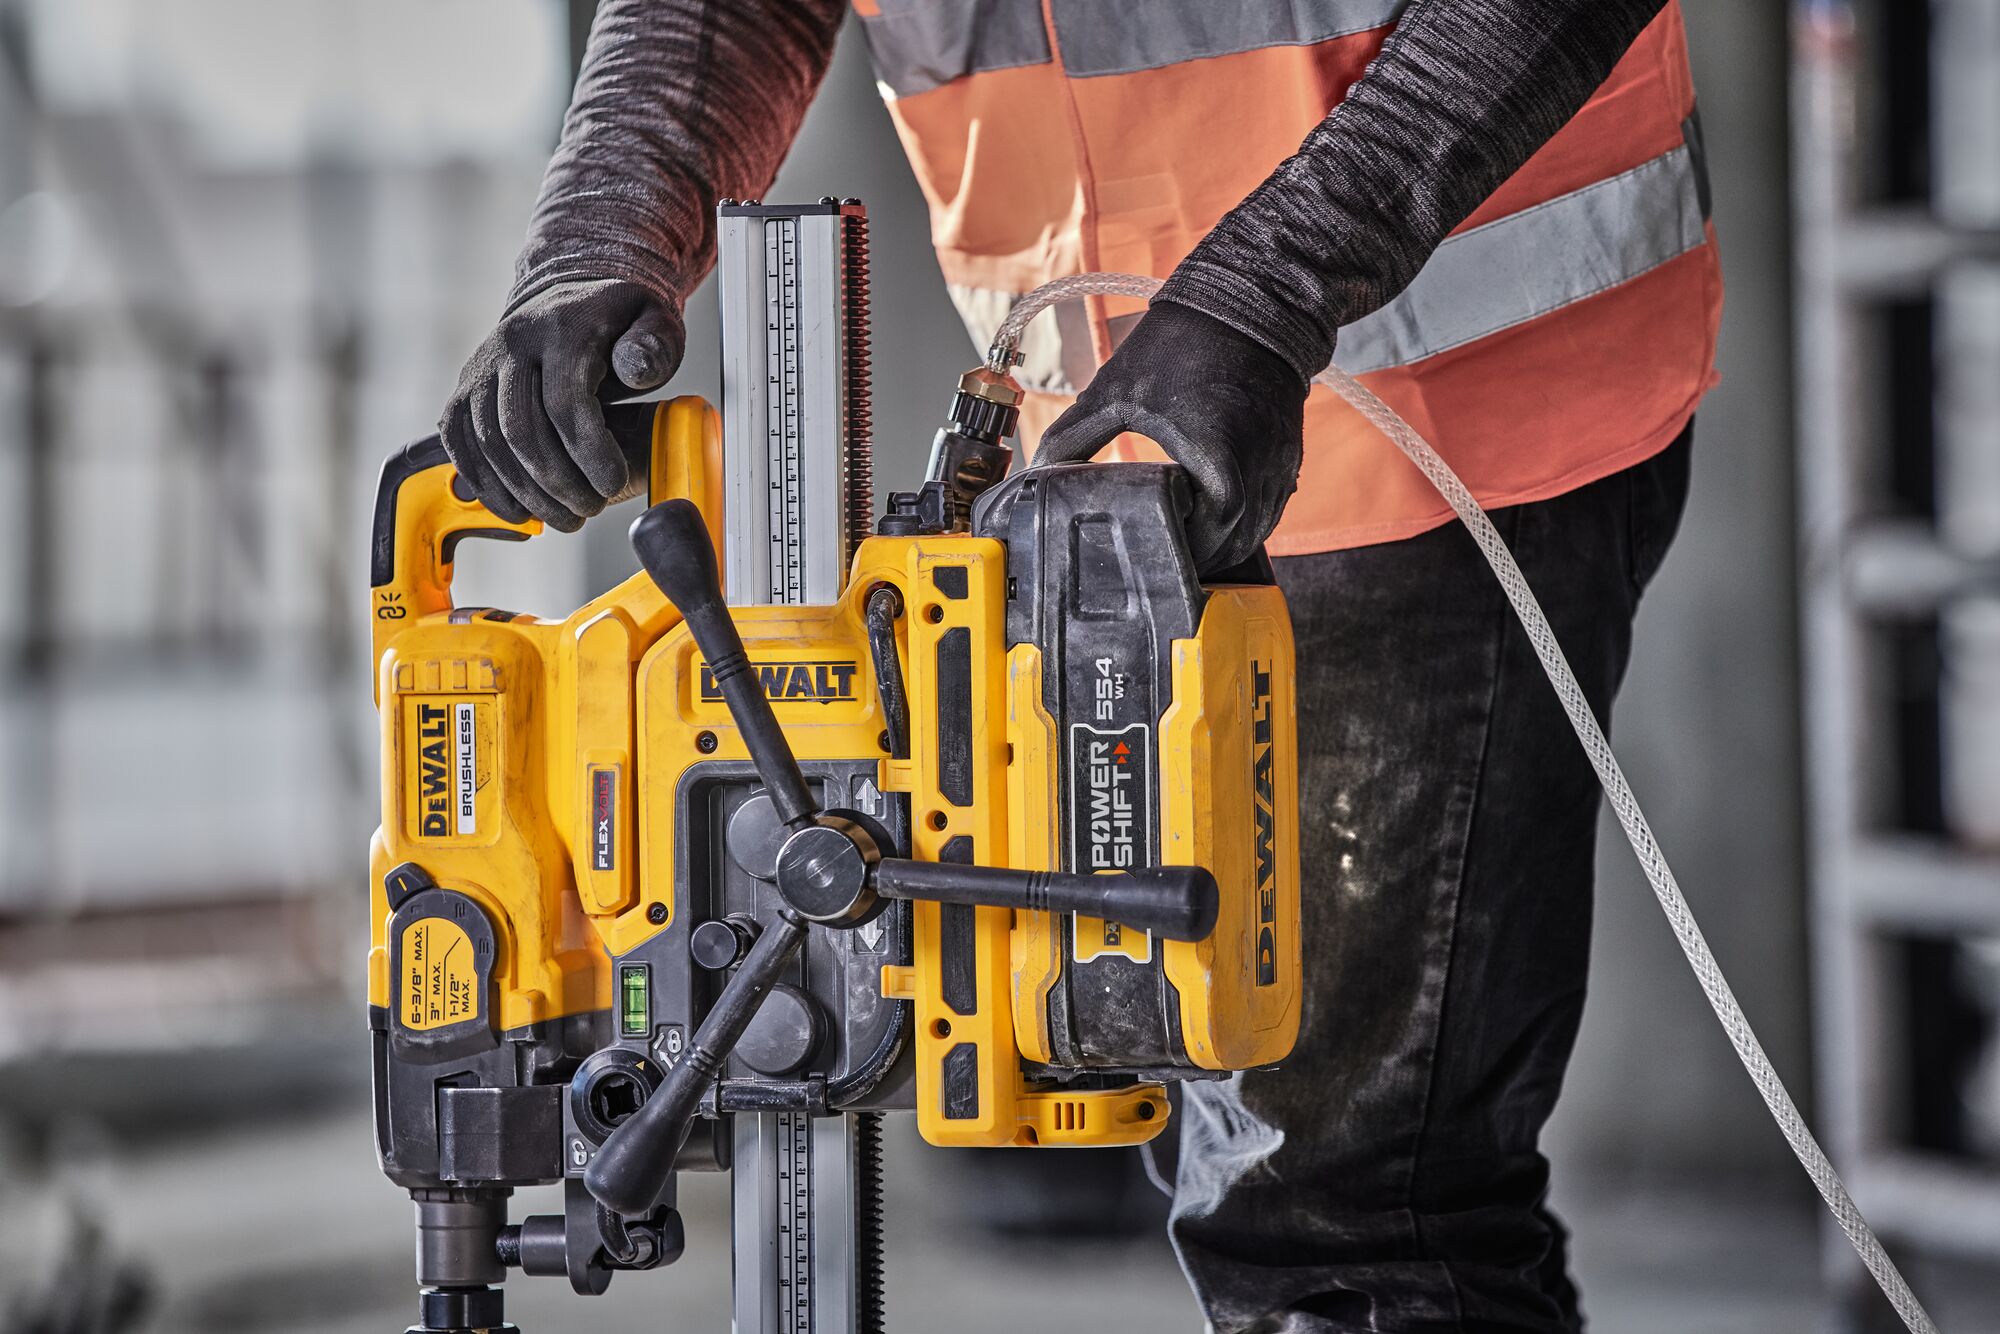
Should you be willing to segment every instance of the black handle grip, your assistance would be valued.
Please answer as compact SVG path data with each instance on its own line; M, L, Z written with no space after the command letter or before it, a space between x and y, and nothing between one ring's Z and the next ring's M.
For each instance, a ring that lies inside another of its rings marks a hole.
M765 928L696 1031L684 1055L636 1112L612 1131L584 1172L585 1186L598 1201L625 1218L644 1217L658 1207L672 1179L675 1163L704 1093L808 933L805 922L790 916L782 916Z
M1125 873L1096 875L1021 870L885 858L874 867L870 883L884 897L1088 915L1175 940L1200 941L1213 932L1219 909L1219 889L1211 873L1202 867L1180 866L1140 868Z
M673 499L648 508L632 525L629 536L639 560L660 591L680 612L708 664L711 676L726 704L781 820L793 830L810 823L819 812L724 601L713 543L698 508L686 499Z
M405 485L421 474L450 464L441 436L434 433L409 443L386 458L378 481L369 554L371 587L382 588L397 578L399 554L406 559L411 553L397 551L398 512L406 502L402 494ZM649 486L655 413L663 405L649 401L606 406L606 422L628 465L628 485L611 503L644 493ZM528 535L517 527L501 526L496 515L494 527L458 528L447 536L440 563L450 564L451 550L462 536L477 536L521 540ZM455 475L451 492L460 503L484 499L473 494L465 477Z
M649 488L656 414L665 404L649 400L605 405L602 409L607 427L628 468L628 483L622 490L607 500L606 504L615 504L645 494ZM437 443L437 460L444 461L441 439L434 435L426 439ZM468 485L462 477L456 487L463 488Z
M611 505L645 493L649 487L655 417L662 404L653 400L606 405L603 409L607 426L628 465L629 479L626 488L606 502Z

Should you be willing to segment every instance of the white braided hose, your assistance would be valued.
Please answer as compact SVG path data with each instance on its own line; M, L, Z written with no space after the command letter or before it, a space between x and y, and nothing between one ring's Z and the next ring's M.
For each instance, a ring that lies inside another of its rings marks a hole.
M1727 982L1527 580L1494 525L1462 481L1431 445L1375 394L1335 365L1313 378L1331 388L1366 417L1419 468L1469 530L1492 569L1529 638L1684 953L1715 1014L1771 1114L1839 1226L1912 1334L1937 1334L1937 1328L1854 1203L1843 1182L1794 1103ZM1035 290L1013 307L994 339L987 363L995 370L1009 369L1026 322L1055 301L1093 295L1150 298L1161 282L1142 275L1095 273L1055 280Z

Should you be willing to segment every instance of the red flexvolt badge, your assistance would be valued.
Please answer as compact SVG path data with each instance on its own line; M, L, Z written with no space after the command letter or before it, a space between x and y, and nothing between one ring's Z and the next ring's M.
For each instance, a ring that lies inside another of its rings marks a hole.
M589 772L592 818L592 866L594 871L610 871L615 869L617 785L618 769L611 767L593 767Z

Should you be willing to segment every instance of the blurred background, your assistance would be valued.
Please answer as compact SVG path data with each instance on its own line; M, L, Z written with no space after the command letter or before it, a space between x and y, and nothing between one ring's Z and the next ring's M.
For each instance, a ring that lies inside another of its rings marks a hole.
M593 5L581 0L0 0L0 1331L399 1330L411 1316L409 1203L376 1173L366 1111L364 851L375 804L362 553L374 472L389 449L430 429L459 363L496 314ZM1679 544L1649 596L1619 720L1619 749L1721 961L1774 1058L1946 1329L2000 1331L2000 0L1686 0L1729 283L1720 387L1703 408L1694 498ZM1873 1303L1702 1002L1622 841L1606 830L1592 1003L1550 1147L1594 1327L1615 1331L1866 1329ZM988 1238L975 1223L991 1178L959 1172L899 1126L890 1163L890 1311L901 1329L1200 1328L1142 1190L1119 1202L1114 1236ZM928 252L925 217L852 32L771 198L861 195L873 215L877 457L885 478L916 471L957 376L973 358ZM587 1302L548 1278L511 1283L510 1312L526 1329L719 1329L727 1322L725 1202L717 1185L692 1200L688 1259ZM559 615L632 568L616 516L574 537L465 553L460 599ZM713 287L690 303L690 355L674 391L719 394Z

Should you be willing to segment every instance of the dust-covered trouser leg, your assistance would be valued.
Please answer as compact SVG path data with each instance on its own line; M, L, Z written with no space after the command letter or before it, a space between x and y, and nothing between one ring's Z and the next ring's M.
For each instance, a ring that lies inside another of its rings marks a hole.
M1306 994L1299 1045L1281 1068L1187 1087L1172 1234L1191 1282L1218 1334L1320 1334L1325 1331L1571 1331L1582 1327L1562 1227L1545 1206L1549 1166L1537 1147L1575 1039L1585 995L1599 786L1522 631L1470 537L1455 523L1407 541L1278 561L1297 636ZM1637 601L1675 533L1687 493L1691 431L1646 462L1556 498L1493 512L1602 720L1627 664Z

